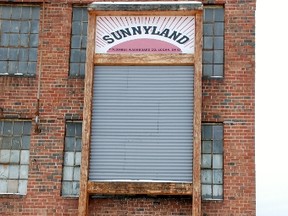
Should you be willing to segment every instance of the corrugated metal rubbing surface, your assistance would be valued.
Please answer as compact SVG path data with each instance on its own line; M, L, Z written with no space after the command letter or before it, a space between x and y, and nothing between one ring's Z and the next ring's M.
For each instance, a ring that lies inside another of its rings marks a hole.
M94 73L93 106L89 180L94 181L112 180L125 181L131 180L148 181L167 181L192 182L193 114L193 90L194 70L193 66L96 66Z

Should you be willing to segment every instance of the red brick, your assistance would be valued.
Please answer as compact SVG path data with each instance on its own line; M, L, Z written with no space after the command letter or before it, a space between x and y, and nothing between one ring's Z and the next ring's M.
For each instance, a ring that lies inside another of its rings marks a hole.
M207 122L224 122L224 201L203 201L202 210L204 216L249 216L256 215L255 210L255 115L255 15L256 0L206 0L202 3L225 4L225 78L218 80L203 80L203 94L202 121ZM27 196L0 195L0 215L77 215L78 199L60 197L65 126L65 115L69 114L82 118L84 91L84 79L68 79L72 4L87 4L93 2L86 0L47 0L44 6L45 14L40 15L40 23L41 29L39 41L38 62L42 51L42 63L40 105L40 122L41 134L33 133L31 138L28 190ZM192 199L185 197L116 197L112 198L91 199L89 207L91 215L108 216L141 215L168 216L175 215L191 215ZM0 117L12 115L16 115L20 118L29 118L34 120L36 111L38 79L39 73L34 77L25 78L0 76ZM42 0L27 0L26 3L42 3ZM12 3L22 3L22 0L17 0Z

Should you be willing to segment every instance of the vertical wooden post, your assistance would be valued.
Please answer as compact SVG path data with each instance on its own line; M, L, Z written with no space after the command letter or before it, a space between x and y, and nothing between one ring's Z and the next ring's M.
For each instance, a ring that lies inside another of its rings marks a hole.
M78 216L84 216L88 215L89 196L88 191L88 177L90 149L91 121L92 104L93 84L94 61L93 56L94 58L95 36L95 29L96 19L95 15L89 14L88 19L88 28L87 47L86 54L85 77L84 104L83 115L83 119L82 142L82 146L81 167L80 190L78 209Z
M194 141L193 148L194 146L193 157L193 187L192 216L201 216L201 119L202 97L202 33L203 29L202 18L202 11L199 10L196 14L196 23L195 28L196 26L195 39L195 63L194 68L195 66L194 99L195 106L194 117Z

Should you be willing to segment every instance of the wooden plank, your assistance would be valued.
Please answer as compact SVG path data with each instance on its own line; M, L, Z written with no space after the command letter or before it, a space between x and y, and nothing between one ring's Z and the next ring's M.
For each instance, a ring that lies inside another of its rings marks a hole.
M82 147L81 170L80 187L80 191L78 209L78 216L84 216L88 215L89 194L87 189L88 187L87 182L88 184L88 176L89 160L90 150L91 118L92 104L93 80L94 65L93 61L95 44L95 31L96 17L93 15L89 15L88 20L88 29L87 48L86 53L87 59L86 57L85 74L84 107L83 112Z
M192 54L95 54L94 60L94 64L101 65L193 65L194 63L194 55Z
M88 182L88 190L89 194L113 195L192 195L192 190L193 186L192 183L183 183L149 182Z
M195 50L195 66L194 99L195 106L194 113L194 141L193 148L194 146L193 159L193 191L192 216L201 216L201 119L202 97L202 34L203 30L202 17L202 11L198 11L196 15Z

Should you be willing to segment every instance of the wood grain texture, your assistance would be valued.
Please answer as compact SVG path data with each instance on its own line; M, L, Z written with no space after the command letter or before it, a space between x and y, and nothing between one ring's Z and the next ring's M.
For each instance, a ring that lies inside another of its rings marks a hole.
M192 183L170 183L156 182L158 183L150 182L88 182L88 191L90 194L113 195L192 195L192 190L193 186Z
M195 66L194 99L195 106L194 113L194 139L193 150L194 148L193 157L193 193L192 216L201 216L201 126L202 94L202 33L203 29L202 25L202 11L199 11L196 15L196 19L195 52Z
M88 18L88 32L87 45L86 56L87 56L85 68L86 68L85 73L85 85L84 96L85 94L84 101L83 115L82 144L81 168L80 187L80 191L78 209L78 216L84 216L88 215L89 194L87 188L88 177L90 148L91 120L92 105L91 100L92 102L93 82L93 74L94 68L93 57L95 45L95 29L96 17L91 14Z
M194 55L190 54L95 54L94 59L94 64L99 65L152 65L193 65L194 63Z

